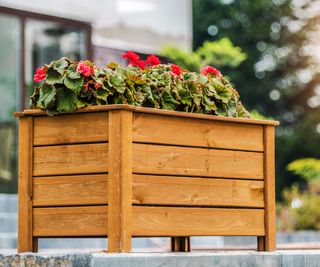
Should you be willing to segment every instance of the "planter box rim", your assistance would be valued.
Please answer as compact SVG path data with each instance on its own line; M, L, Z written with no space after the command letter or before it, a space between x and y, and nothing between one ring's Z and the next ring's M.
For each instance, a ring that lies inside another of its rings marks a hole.
M278 126L280 121L268 120L263 120L243 118L230 117L213 115L201 114L193 113L178 111L167 110L154 108L138 107L130 105L124 104L112 104L110 105L105 105L93 106L82 108L72 113L62 113L62 115L92 112L96 112L116 110L126 110L141 113L155 114L179 117L191 118L208 120L229 122L250 124L269 125ZM38 109L29 109L19 112L15 112L12 114L16 117L35 116L47 116L47 114L44 110Z

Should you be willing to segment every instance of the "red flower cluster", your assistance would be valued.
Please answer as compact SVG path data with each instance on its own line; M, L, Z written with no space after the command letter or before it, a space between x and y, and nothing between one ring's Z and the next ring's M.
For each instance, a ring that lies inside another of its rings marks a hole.
M129 51L121 56L123 57L123 58L128 60L130 65L138 67L141 69L145 69L148 64L150 67L155 66L161 63L158 57L154 55L151 55L147 57L146 61L141 60L139 56L135 52L131 51Z
M202 74L207 76L210 72L211 73L217 76L221 74L220 71L215 68L211 66L206 66L202 68L201 67L200 71Z
M181 70L180 66L173 64L171 64L171 72L172 74L177 76L180 77L181 71Z
M41 66L43 67L38 67L34 76L34 82L40 82L44 79L46 78L46 73L47 71L45 66Z
M77 72L84 75L86 77L87 77L91 76L94 72L94 71L93 67L89 66L88 64L83 61L80 61L78 64L77 68Z

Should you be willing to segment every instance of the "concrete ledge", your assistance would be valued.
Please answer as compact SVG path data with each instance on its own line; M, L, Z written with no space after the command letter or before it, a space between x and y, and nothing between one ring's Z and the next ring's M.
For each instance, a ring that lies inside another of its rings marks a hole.
M8 253L0 253L0 266L45 266L49 267L60 266L73 266L82 267L86 266L93 267L123 267L121 266L130 267L159 267L167 266L171 267L182 266L203 266L201 267L211 266L256 267L296 267L320 267L320 250L310 250L306 251L300 250L298 251L279 251L270 253L250 251L224 252L202 252L180 253L130 253L118 254L96 253L39 253L35 254L31 253L12 254Z

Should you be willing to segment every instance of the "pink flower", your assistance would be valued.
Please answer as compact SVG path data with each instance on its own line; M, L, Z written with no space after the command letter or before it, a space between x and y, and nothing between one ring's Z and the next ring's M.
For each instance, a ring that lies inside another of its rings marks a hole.
M209 75L207 74L211 73L217 76L221 74L220 71L215 68L211 66L206 66L202 68L201 67L200 72L204 75Z
M86 77L87 77L91 76L94 72L94 71L93 67L89 66L88 64L83 61L80 61L78 64L77 68L77 72L84 75Z
M41 82L42 80L46 78L46 67L44 66L40 67L38 67L34 76L34 82Z
M158 57L152 54L153 55L148 56L146 60L146 63L150 65L151 66L159 65L161 63Z
M181 72L181 68L177 65L173 64L171 64L171 72L172 74L180 77Z
M130 63L131 64L133 65L133 63L137 62L140 58L136 53L132 51L128 51L128 52L122 55L123 58L128 60Z
M85 85L85 91L88 92L89 90L89 83L88 81Z

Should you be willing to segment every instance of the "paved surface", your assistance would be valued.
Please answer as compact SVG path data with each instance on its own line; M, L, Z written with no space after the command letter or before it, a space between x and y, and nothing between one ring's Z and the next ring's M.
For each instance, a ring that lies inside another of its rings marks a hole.
M52 267L56 266L99 267L154 267L162 267L166 266L171 267L195 266L204 267L208 266L257 267L320 267L320 250L300 251L279 251L270 253L250 251L224 252L210 252L172 253L130 253L118 254L96 253L60 253L16 254L4 253L0 255L0 266L20 267L29 266L41 266Z

